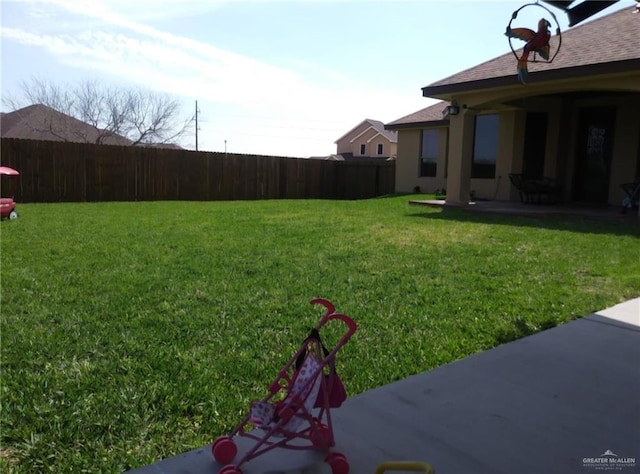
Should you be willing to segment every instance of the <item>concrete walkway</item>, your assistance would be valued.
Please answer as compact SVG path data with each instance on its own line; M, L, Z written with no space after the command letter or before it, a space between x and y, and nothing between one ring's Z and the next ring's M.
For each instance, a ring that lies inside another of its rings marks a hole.
M640 297L580 319L350 398L340 409L332 411L338 444L335 449L348 457L352 474L372 474L378 465L389 460L423 461L432 465L438 474L588 473L602 471L604 467L623 474L640 473ZM244 473L288 472L305 473L328 472L319 454L308 452L274 451L243 465ZM221 468L212 459L210 445L130 472L134 474L214 474ZM241 453L247 445L240 442Z

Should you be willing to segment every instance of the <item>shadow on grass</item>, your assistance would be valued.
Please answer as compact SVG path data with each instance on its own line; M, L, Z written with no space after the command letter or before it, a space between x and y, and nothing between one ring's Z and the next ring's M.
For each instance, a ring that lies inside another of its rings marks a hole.
M413 212L407 215L413 217L437 220L443 220L485 224L494 224L568 231L575 232L601 234L610 234L640 238L640 218L636 216L619 214L620 215L609 214L603 215L577 214L552 215L540 214L520 215L501 213L493 213L485 211L477 211L469 208L463 209L451 207L444 207L440 208L427 208L423 211Z
M556 327L560 323L551 317L538 324L534 324L522 317L518 317L513 324L508 327L502 328L498 330L494 340L495 340L497 344L503 344L535 334L542 331Z

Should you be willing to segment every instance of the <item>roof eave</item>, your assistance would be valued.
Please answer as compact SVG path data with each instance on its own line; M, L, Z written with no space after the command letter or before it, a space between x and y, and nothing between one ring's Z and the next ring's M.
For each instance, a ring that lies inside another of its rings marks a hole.
M607 74L639 71L640 67L640 58L630 59L630 60L602 63L543 71L531 72L527 83L539 83L562 79L566 79ZM444 99L449 98L451 94L471 92L478 90L495 88L520 84L516 74L507 76L501 76L479 80L433 86L427 86L422 88L423 97L438 98Z
M364 120L344 134L339 138L335 140L334 144L336 144L345 138L356 129L362 125L366 123L369 123L369 119L366 119Z
M430 121L410 122L406 123L394 124L386 124L384 129L393 130L399 130L406 129L419 128L436 127L449 126L449 120L442 119L444 120Z

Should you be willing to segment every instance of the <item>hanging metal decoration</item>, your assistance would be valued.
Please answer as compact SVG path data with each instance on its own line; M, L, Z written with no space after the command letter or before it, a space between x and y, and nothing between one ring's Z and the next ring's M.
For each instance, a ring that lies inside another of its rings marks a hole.
M551 63L555 58L560 50L562 38L559 23L554 13L544 6L536 2L523 5L513 13L510 21L506 28L505 34L508 38L510 47L517 60L517 71L518 77L522 83L526 82L528 75L528 63L542 62ZM538 22L537 31L522 27L512 28L512 24L517 18L519 12L528 7L539 7L546 11L556 24L556 35L558 39L558 44L552 55L550 41L551 36L550 29L552 25L550 21L543 17ZM512 41L514 38L525 41L525 45L520 56L517 53Z

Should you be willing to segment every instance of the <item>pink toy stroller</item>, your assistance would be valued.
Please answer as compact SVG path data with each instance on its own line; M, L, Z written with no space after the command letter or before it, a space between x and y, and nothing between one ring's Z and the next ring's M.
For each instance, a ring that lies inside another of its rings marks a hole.
M331 466L333 474L348 474L349 465L344 454L329 451L335 444L330 409L339 407L346 398L346 393L335 369L335 356L339 349L346 344L357 329L356 323L346 315L335 313L334 305L326 299L312 299L311 304L322 304L326 309L326 313L304 341L298 350L269 386L269 393L260 401L252 403L249 412L230 434L218 437L212 445L212 452L216 462L224 465L218 474L242 474L240 467L246 462L276 448L325 451L328 455L323 459ZM319 331L332 320L341 321L346 327L346 331L332 350L328 350L321 340ZM237 435L255 440L255 444L238 460L232 464L239 450L233 438ZM250 431L246 428L257 428Z

